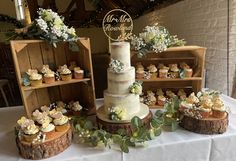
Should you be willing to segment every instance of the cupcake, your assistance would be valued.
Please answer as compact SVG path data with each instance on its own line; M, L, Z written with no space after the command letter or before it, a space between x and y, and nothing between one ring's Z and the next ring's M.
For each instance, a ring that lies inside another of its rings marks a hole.
M43 132L44 135L45 133L46 139L54 138L53 137L53 136L55 133L55 126L51 123L49 123L47 122L41 125L43 126L39 129Z
M189 97L185 99L190 103L195 104L199 103L199 101L198 97L195 96L194 92L192 92L189 96Z
M173 78L179 78L179 69L177 64L171 64L170 67L170 77Z
M222 118L224 117L226 113L226 109L223 102L220 98L218 98L214 100L212 108L212 116L216 118Z
M69 119L68 117L64 115L60 112L57 112L53 114L52 117L54 118L53 123L57 126L55 127L57 132L62 132L66 130L68 126L69 122L68 124Z
M164 95L164 93L162 89L157 89L156 94L157 96Z
M143 68L136 68L136 78L139 79L143 79L145 75L145 72Z
M193 73L193 70L190 68L185 68L184 71L184 76L187 78L192 77Z
M26 141L31 143L31 141L32 143L35 138L36 140L39 130L38 126L36 126L33 120L25 118L26 117L20 117L22 118L18 120L17 123L20 126L20 130L24 131L23 132L23 139Z
M156 99L155 94L151 91L147 91L146 102L147 105L152 106L156 105L157 100Z
M188 109L191 110L193 108L193 104L185 100L186 101L181 101L179 108L179 111L182 112L183 112Z
M147 67L148 70L151 74L151 79L156 79L157 77L157 69L155 65L151 64Z
M37 73L39 72L36 70L29 69L27 73L29 76L31 86L38 86L42 85L42 75Z
M170 97L168 98L172 98L176 97L176 94L173 92L169 90L166 91L166 96Z
M37 123L43 125L41 124L49 123L53 120L49 117L47 112L42 112L42 114L39 110L35 110L32 114L33 118Z
M77 79L83 79L84 77L84 70L83 70L79 67L75 67L74 70L74 78Z
M45 106L41 106L40 109L41 111L46 113L49 114L50 110L50 108L48 106L44 105Z
M211 109L209 108L205 108L204 106L200 106L198 109L199 112L202 117L202 119L208 118L211 114Z
M165 96L161 95L160 94L157 98L158 105L163 106L164 106L165 102L166 104L166 100Z
M139 63L136 63L136 70L138 70L139 69L144 70L144 67L141 62L137 62Z
M48 84L55 82L55 72L53 72L50 68L49 70L49 65L43 65L43 66L41 70L41 74L42 73L44 77L43 78L44 82Z
M67 114L68 112L66 108L67 106L64 102L60 101L59 100L56 104L56 111L58 111L62 113L63 114Z
M181 100L184 100L186 98L186 94L184 90L183 89L179 89L177 94Z
M80 115L80 111L82 110L82 106L80 105L79 101L75 101L77 102L71 102L69 106L72 111L74 115Z
M164 68L160 69L159 70L159 77L162 78L168 78L168 69Z
M70 71L67 67L67 65L62 65L64 66L60 66L59 70L62 81L68 81L72 79L72 74L71 69Z

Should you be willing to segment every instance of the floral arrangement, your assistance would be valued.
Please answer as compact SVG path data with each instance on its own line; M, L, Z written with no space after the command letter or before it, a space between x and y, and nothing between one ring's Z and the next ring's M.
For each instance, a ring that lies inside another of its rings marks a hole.
M138 81L137 81L133 83L129 88L130 93L136 94L137 95L141 95L142 93L142 82Z
M111 61L109 65L110 69L116 73L118 73L124 70L124 65L121 61L113 59L111 59Z
M176 35L171 35L165 27L161 26L156 23L152 26L146 26L141 33L140 32L138 36L135 35L131 36L131 45L133 46L134 50L137 50L138 52L138 56L142 56L146 54L149 51L153 51L156 53L162 52L166 50L168 48L174 46L183 46L185 43L185 41L181 39L182 40L178 39Z
M14 39L18 37L27 38L39 38L47 41L55 47L57 42L66 41L68 42L75 41L79 38L76 34L75 29L64 24L64 18L58 15L58 13L54 12L50 9L45 9L39 8L38 12L38 18L29 25L24 28L20 29L17 29L16 32L12 34L9 38L10 39Z
M126 109L121 106L117 106L109 108L109 119L117 121L121 120L125 120L124 119L126 115Z

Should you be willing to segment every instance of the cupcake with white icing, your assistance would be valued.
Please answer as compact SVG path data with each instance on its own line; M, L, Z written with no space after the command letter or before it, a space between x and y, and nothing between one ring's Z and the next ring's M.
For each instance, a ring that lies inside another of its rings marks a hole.
M67 67L67 65L62 65L64 66L60 66L59 70L58 70L60 74L62 81L68 81L72 79L72 74L71 69L70 71Z
M216 118L220 118L224 117L226 113L226 109L223 102L220 98L216 98L213 103L212 110L212 116Z
M171 78L179 78L179 69L177 64L171 64L170 67L170 74Z
M40 129L41 132L42 130L43 134L45 134L46 135L46 139L49 139L54 137L55 131L55 126L51 123L46 122L43 124L42 125Z
M151 64L147 67L147 68L151 75L151 79L156 79L157 77L157 69L155 65Z
M29 76L31 86L38 86L42 85L42 75L38 73L39 72L35 69L29 69L27 72L27 73Z
M61 113L62 112L57 112L53 114L52 117L54 118L53 122L56 126L56 131L59 132L65 131L68 126L69 120L69 118Z
M84 77L84 70L83 70L79 67L75 67L74 70L74 78L77 79L83 79Z

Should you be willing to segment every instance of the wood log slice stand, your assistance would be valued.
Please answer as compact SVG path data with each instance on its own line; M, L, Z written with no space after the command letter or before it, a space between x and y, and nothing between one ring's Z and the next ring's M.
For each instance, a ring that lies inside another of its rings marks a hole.
M198 119L188 116L184 115L183 118L180 123L180 126L187 130L197 133L204 134L221 134L225 132L226 132L228 125L228 114L225 114L225 116L221 118L217 118L211 117L204 119Z
M30 143L23 140L18 137L16 138L16 142L19 152L19 153L23 158L28 159L36 160L48 158L58 154L62 152L71 145L72 139L72 132L71 125L68 124L67 128L62 132L55 132L54 138L43 141L45 142L39 143Z
M124 129L127 133L128 134L132 134L131 122L119 123L120 122L115 123L113 122L109 122L102 120L98 117L96 117L97 121L98 127L107 131L114 134L115 132L116 134L119 129ZM151 110L148 115L142 119L141 118L143 126L145 126L149 128L150 127L150 123L152 116Z

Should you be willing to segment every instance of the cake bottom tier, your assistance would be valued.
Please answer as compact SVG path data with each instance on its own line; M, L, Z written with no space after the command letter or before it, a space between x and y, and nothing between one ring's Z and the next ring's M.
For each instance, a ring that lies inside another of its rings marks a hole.
M128 135L132 134L133 131L132 130L131 120L121 121L113 121L103 117L106 117L100 114L101 111L102 113L102 108L101 106L100 111L97 111L97 121L98 127L107 131L114 134L118 132L119 129L121 129L125 130ZM152 114L151 111L148 110L148 113L142 118L141 118L143 126L150 128L150 122L152 118Z
M117 123L127 123L131 121L131 120L134 116L138 116L141 119L145 118L149 113L150 111L148 106L144 104L140 103L139 102L140 110L138 112L131 114L127 114L126 119L118 121L114 120L110 120L108 115L109 114L105 112L105 106L100 107L97 111L97 113L96 113L98 118L101 120L106 121L104 122Z
M105 91L104 92L104 112L107 114L109 114L109 109L113 107L121 107L125 109L127 114L132 115L137 113L140 112L140 104L139 95L131 94L131 93L119 95L115 94L110 94L107 90Z

